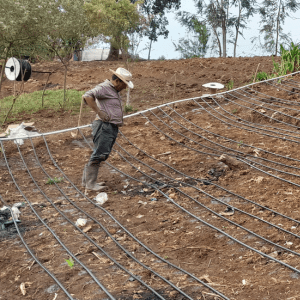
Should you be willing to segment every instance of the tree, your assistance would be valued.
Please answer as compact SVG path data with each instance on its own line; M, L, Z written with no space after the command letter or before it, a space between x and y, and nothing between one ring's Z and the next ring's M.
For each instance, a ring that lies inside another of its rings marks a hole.
M90 2L86 2L85 7L86 8L89 21L92 27L96 29L104 42L110 43L111 47L110 53L108 59L118 59L120 48L123 52L127 52L129 44L128 33L137 28L140 22L140 15L137 9L139 2L131 3L130 0L122 0L118 1L114 0L91 0Z
M279 43L285 43L290 44L291 40L290 36L284 33L282 26L286 18L290 16L290 12L296 12L300 6L300 2L293 0L264 0L261 5L259 9L259 13L261 17L260 25L261 23L260 34L263 34L264 40L262 44L262 48L271 53L275 54L276 57L279 52ZM253 38L252 41L258 40L257 38Z
M191 20L196 19L201 23L206 25L208 31L211 35L212 39L211 44L211 48L215 49L215 45L217 45L219 56L227 57L227 43L234 43L234 57L236 54L236 48L238 36L242 34L241 29L246 28L246 23L248 19L255 11L255 0L207 0L206 2L201 0L194 0L198 14L193 14L186 12L181 12L177 13L177 17L181 24L190 28L192 23ZM235 14L235 6L239 6L238 15ZM232 30L234 27L237 33L234 35ZM234 37L229 40L228 36Z
M21 53L24 48L34 45L41 30L39 22L41 21L37 3L40 3L44 1L20 0L21 1L10 0L0 0L0 58L3 62L0 78L0 91L5 65L8 57L13 54Z
M84 10L84 0L72 0L72 3L68 0L55 0L55 7L48 13L51 13L51 18L46 19L44 22L47 34L41 35L38 42L48 50L47 55L51 55L58 58L61 63L63 64L65 72L64 81L64 103L66 99L66 81L69 62L74 52L77 51L83 47L87 39L94 34L91 28Z
M63 64L65 68L65 73L64 90L66 90L66 78L68 62L73 51L85 43L86 37L92 35L89 25L87 17L84 10L84 0L56 0L51 2L44 0L0 0L0 56L3 52L4 65L8 55L13 54L17 56L25 55L29 56L35 54L39 55L45 58L57 56Z
M148 29L144 33L145 37L146 35L150 41L149 49L148 54L148 59L150 59L150 56L153 42L156 42L159 36L164 36L164 38L168 38L169 31L167 30L167 26L169 23L165 15L165 12L174 9L179 9L181 4L181 0L144 0L144 1L141 7L141 10L145 16L148 24Z
M206 53L208 40L210 35L207 30L206 25L202 23L195 19L192 20L193 27L189 30L192 32L194 39L192 40L183 38L179 39L179 43L177 45L173 43L175 47L175 51L179 51L181 54L182 58L204 57Z

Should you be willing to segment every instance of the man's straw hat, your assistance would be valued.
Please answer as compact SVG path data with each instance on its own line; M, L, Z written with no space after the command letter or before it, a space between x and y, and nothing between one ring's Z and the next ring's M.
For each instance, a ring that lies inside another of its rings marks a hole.
M129 88L133 89L134 87L133 83L131 82L132 78L132 74L127 70L119 67L116 71L114 71L110 69L110 71L114 74L126 84Z

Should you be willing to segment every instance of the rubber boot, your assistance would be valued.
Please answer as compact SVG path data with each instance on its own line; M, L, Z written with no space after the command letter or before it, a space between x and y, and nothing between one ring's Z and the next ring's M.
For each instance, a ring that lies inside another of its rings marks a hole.
M83 171L82 180L82 184L80 184L84 187L86 187L86 174L85 176L86 170L86 166L85 164ZM105 186L105 182L101 182L97 184L101 185L99 186Z
M85 187L87 190L100 191L107 189L107 186L99 185L101 184L96 183L99 169L99 165L92 164L90 165L85 165L85 171L84 169L85 175L85 179L86 183Z

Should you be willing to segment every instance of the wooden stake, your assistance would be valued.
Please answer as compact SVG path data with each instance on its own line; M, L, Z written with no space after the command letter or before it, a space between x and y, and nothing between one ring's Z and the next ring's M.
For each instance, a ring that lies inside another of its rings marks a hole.
M82 109L83 109L84 100L82 99L80 108L80 112L78 122L78 126L77 126L78 128L81 124ZM74 135L75 138L76 136L76 139L79 133L79 128L76 133L76 135ZM73 136L73 134L71 135Z
M258 70L260 63L259 63L256 70L254 78L253 83L255 82Z
M173 97L173 101L175 101L175 97L176 85L176 72L175 75L175 79L174 84ZM174 110L174 105L175 105L173 102L173 108Z
M49 79L51 74L53 74L51 73L53 72L49 73L44 87L42 95L42 109L44 106L44 101L43 98L44 100L44 95L47 85Z
M127 106L130 105L130 89L128 86L127 91L127 99L126 104Z

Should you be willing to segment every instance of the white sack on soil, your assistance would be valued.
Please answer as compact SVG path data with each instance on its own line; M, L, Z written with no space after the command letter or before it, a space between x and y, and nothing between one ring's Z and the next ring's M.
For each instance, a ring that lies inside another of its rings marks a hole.
M17 207L13 206L12 209L12 213L15 220L19 220L19 217L21 213L19 209Z
M82 227L86 225L87 221L87 219L80 218L78 219L77 220L75 224L77 226Z
M18 127L10 129L9 134L7 137L12 138L18 138L13 142L19 145L23 145L24 143L23 137L24 138L28 138L28 137L36 135L36 130L35 128L30 126L30 127L27 126L22 122ZM24 128L30 128L31 130L29 131Z
M97 204L102 205L108 200L108 196L107 193L103 192L99 193L95 198L95 199L97 202Z

